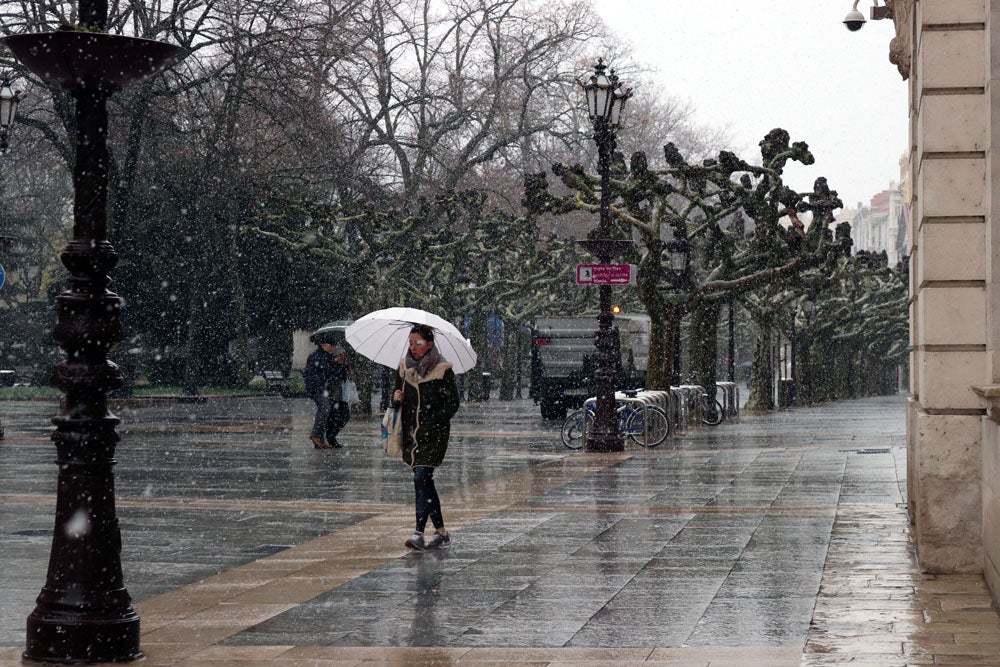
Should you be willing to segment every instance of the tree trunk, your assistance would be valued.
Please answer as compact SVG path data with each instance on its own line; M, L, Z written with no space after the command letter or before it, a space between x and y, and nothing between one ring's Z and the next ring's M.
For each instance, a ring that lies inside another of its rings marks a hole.
M518 367L519 338L520 326L505 321L503 331L502 364L500 373L499 392L499 399L507 401L514 399L515 387L518 377Z
M197 387L201 378L201 370L202 366L199 361L202 351L198 346L202 324L202 307L203 299L197 281L191 280L188 285L188 312L186 350L183 369L183 378L182 382L184 394L197 395Z
M472 313L470 317L470 338L473 348L478 352L478 362L475 368L466 373L466 379L469 401L485 401L489 399L487 384L483 374L490 371L487 326L488 315L480 313Z
M234 368L233 378L234 386L238 388L246 388L251 376L251 368L248 315L246 301L246 296L241 275L239 260L239 249L237 245L235 234L226 234L224 239L226 270L226 275L231 288L231 320L234 326L232 356ZM236 217L230 212L231 220Z
M647 389L669 390L673 360L673 335L676 331L680 316L671 310L659 291L662 275L659 265L661 253L651 250L641 261L637 278L637 291L639 299L650 319L650 336L645 384Z
M758 332L755 343L748 398L745 409L766 411L774 409L774 398L771 385L772 379L771 373L772 361L771 339L773 332L770 323L758 322Z
M657 312L646 309L651 318L650 327L650 334L646 376L646 388L653 389L668 389L670 376L669 365L672 361L672 354L667 353L670 349L667 345L669 334L665 314L661 309Z
M362 356L357 355L354 361L353 378L357 386L360 403L360 412L365 415L372 415L372 402L371 398L374 390L374 373L382 373L386 367L375 363Z
M695 376L697 384L703 387L708 395L714 398L716 391L716 380L718 333L718 323L722 304L715 302L708 304L703 304L693 311L691 319L691 338L689 343L691 366Z

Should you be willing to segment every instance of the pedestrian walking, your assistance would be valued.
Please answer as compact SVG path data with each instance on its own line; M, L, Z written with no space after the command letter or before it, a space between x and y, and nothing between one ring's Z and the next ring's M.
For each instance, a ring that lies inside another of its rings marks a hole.
M445 527L440 502L433 479L435 469L443 462L450 434L450 421L459 408L459 397L453 365L443 358L434 341L434 332L431 327L419 324L412 327L408 340L408 351L400 362L393 400L401 405L401 415L403 427L402 446L402 460L412 468L415 493L416 526L414 534L405 543L407 547L420 550L436 548L450 544L450 537ZM436 533L425 542L424 531L429 518Z
M309 439L317 449L339 448L343 446L337 441L336 436L350 418L349 404L343 400L343 384L349 373L346 352L344 348L330 341L316 340L317 349L308 356L303 374L306 390L316 405L316 413Z

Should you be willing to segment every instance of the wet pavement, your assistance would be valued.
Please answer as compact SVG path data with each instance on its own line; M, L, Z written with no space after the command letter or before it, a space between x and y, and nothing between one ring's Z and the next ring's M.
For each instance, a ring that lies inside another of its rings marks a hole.
M216 399L200 404L155 403L116 411L123 418L116 479L126 584L142 619L142 647L150 665L360 665L364 664L683 665L1000 665L1000 622L980 576L923 576L915 565L905 509L904 397L898 396L744 417L714 428L692 429L649 451L630 446L621 454L569 452L560 445L557 423L543 421L529 401L464 405L455 420L448 460L435 476L453 544L436 552L409 552L402 544L413 528L412 483L406 467L382 457L375 420L354 419L340 437L344 450L314 450L306 438L313 414L310 401L274 398ZM8 438L0 444L0 665L20 664L25 622L45 578L54 503L54 449L48 437L52 403L7 402L0 404Z

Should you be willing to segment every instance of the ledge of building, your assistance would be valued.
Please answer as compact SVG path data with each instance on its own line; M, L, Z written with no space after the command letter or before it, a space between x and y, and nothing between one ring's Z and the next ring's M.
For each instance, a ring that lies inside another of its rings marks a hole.
M991 420L1000 424L1000 385L972 385L971 390L987 402L987 413Z

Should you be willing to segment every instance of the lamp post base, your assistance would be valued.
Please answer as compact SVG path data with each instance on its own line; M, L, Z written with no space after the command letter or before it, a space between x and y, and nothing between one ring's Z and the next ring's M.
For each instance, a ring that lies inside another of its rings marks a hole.
M588 452L619 452L624 451L624 442L621 436L615 433L598 433L594 432L588 434L585 443L584 450Z
M54 615L43 617L33 614L28 617L26 649L21 656L26 660L48 663L71 664L89 664L103 662L126 662L142 659L144 655L140 648L140 618L130 607L127 614L120 618L87 619L85 614Z

